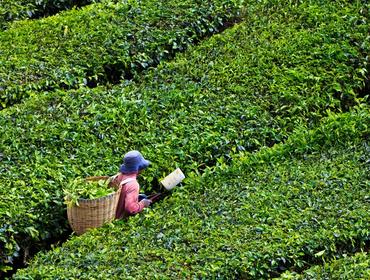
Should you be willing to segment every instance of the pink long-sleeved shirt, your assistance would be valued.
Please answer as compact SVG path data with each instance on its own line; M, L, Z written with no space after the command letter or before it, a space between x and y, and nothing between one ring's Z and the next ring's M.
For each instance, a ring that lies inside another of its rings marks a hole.
M120 195L116 212L116 218L118 219L132 215L141 212L145 206L143 201L138 202L139 191L140 187L136 179L137 177L137 173L127 174L120 173L113 179L112 183L117 186L122 182L127 179L132 179L132 181L123 184Z

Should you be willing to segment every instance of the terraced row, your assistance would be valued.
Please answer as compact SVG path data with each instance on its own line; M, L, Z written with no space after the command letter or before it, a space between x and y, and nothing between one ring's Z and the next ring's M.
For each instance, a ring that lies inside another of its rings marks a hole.
M330 110L339 110L358 101L355 91L364 87L366 77L362 74L368 63L366 56L369 50L368 21L361 7L334 1L293 4L287 3L271 5L261 2L247 5L245 22L176 57L174 62L163 64L142 76L141 81L125 83L112 89L100 88L34 94L33 98L20 105L1 111L0 116L1 135L0 142L0 223L1 268L4 269L26 252L60 237L68 231L62 189L68 180L89 175L115 174L126 150L138 149L153 162L153 166L142 179L147 191L156 186L156 179L179 165L187 172L201 172L208 166L231 161L231 154L240 151L252 151L284 141L297 126L304 124L310 129Z
M157 65L161 60L170 58L177 52L185 49L207 35L213 34L233 22L238 16L239 8L232 0L196 1L192 0L178 1L173 0L169 1L136 0L134 1L107 1L87 6L79 10L71 10L55 16L35 21L23 21L0 34L0 109L21 101L30 95L36 95L43 91L50 91L57 88L68 89L84 86L94 87L98 84L115 83L124 78L131 79L133 75L148 67Z

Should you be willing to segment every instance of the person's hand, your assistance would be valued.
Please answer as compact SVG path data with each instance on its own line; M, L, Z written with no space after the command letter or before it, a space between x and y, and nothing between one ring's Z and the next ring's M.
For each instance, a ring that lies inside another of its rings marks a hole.
M142 199L141 201L144 203L145 207L148 207L152 202L152 200L148 199Z

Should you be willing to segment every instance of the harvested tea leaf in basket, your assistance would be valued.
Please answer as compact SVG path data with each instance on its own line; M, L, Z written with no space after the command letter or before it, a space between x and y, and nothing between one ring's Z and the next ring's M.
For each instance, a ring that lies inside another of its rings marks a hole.
M75 179L69 183L65 189L63 190L65 195L65 203L68 205L78 205L78 199L95 199L103 197L115 192L116 190L108 185L109 181L108 180L88 181L85 179Z

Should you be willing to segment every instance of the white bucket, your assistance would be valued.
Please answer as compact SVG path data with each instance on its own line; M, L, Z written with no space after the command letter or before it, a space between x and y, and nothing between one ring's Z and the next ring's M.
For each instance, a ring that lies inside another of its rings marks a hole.
M179 167L177 169L164 178L160 183L168 190L170 190L176 186L178 184L185 178L185 176Z

